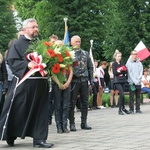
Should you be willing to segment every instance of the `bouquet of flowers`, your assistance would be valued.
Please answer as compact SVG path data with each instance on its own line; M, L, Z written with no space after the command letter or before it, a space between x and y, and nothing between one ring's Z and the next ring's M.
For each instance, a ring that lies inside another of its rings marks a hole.
M57 82L59 87L67 80L65 76L65 74L68 74L72 63L73 63L74 55L74 51L67 45L62 45L62 46L48 42L41 40L43 41L38 41L32 44L29 48L31 51L39 53L37 54L42 56L42 62L47 65L46 66L44 69L47 73L48 78L49 77L53 76Z

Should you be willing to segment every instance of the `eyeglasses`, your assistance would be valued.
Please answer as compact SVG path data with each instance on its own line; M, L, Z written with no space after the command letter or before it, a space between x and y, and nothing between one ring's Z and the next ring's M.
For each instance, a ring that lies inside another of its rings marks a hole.
M38 26L34 26L32 27L25 27L28 28L34 29L37 28L38 30Z
M137 53L133 53L135 54L131 54L134 55L139 55Z

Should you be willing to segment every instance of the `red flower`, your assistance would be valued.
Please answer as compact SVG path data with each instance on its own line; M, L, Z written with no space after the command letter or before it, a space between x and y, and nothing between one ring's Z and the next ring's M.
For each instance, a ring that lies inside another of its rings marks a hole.
M51 58L55 57L55 54L53 50L52 49L48 49L50 50L47 50L47 54L51 57L53 57Z
M60 65L57 63L53 65L52 68L52 72L56 74L58 74L60 71Z
M52 45L48 42L44 42L44 43L46 46L50 46Z
M69 54L68 50L66 50L66 56L69 57L70 57L70 52Z
M63 60L63 58L61 54L57 54L58 60L60 62L64 61Z

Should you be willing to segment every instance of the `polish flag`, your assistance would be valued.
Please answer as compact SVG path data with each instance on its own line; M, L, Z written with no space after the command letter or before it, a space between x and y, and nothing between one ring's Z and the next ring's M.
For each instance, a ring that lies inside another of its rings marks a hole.
M136 46L134 50L137 51L138 55L138 57L140 60L141 61L142 61L148 57L150 56L150 52L149 51L146 47L142 41L140 41L137 46Z

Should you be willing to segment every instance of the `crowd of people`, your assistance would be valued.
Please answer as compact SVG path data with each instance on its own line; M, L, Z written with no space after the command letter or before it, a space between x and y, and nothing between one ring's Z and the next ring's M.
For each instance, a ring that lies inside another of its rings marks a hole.
M103 109L102 97L103 91L106 85L104 80L105 70L108 65L108 61L101 61L98 67L98 60L94 60L94 65L92 62L89 53L86 51L81 49L81 38L77 35L72 36L70 43L75 52L75 58L71 68L69 68L69 73L64 74L67 78L67 79L60 88L57 81L53 75L50 79L42 76L39 72L37 72L28 78L18 86L18 83L27 72L36 65L34 62L30 61L26 58L27 53L26 51L33 41L38 35L38 25L36 19L28 19L23 22L22 31L18 33L18 38L12 42L4 58L0 53L0 62L1 66L0 79L0 96L1 100L0 115L0 136L1 140L5 140L9 146L14 146L15 140L19 137L23 139L28 136L33 138L33 147L51 148L55 144L47 143L48 131L48 125L52 125L52 117L54 113L57 132L58 134L73 132L77 131L75 121L75 109L78 98L81 112L81 129L90 130L93 128L87 124L89 92L91 90L93 94L92 109ZM150 79L147 68L144 69L144 76L143 73L143 68L142 64L137 57L137 51L132 51L129 59L125 65L121 60L122 54L117 49L113 56L114 61L110 63L108 71L110 78L110 82L109 86L110 90L110 104L111 108L120 106L119 107L118 115L133 114L134 110L138 113L143 113L140 109L140 96L141 90L148 92L150 98ZM125 107L125 99L124 97L125 85L128 81L129 85L129 94L130 98L128 111ZM49 37L49 43L54 43L59 47L65 44L55 34ZM136 98L136 106L134 109L134 94ZM115 107L114 104L114 96L115 98ZM68 128L68 121L69 125L70 131Z

